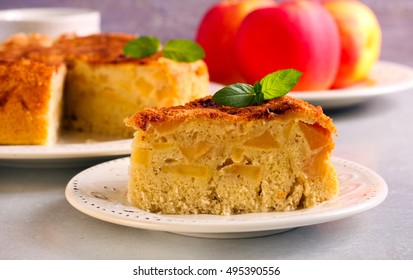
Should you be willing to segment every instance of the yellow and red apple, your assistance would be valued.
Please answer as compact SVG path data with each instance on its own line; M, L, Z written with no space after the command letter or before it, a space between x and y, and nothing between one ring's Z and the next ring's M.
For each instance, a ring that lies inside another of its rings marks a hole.
M339 30L341 43L341 58L340 65L337 76L333 84L332 88L341 88L352 85L364 79L369 73L379 57L381 49L381 27L374 13L369 7L362 3L357 1L348 1L328 0L323 5L335 20Z
M301 79L294 90L325 90L330 88L335 80L339 67L341 46L338 28L333 18L322 5L309 1L289 1L280 3L276 6L258 9L248 14L239 27L237 34L236 54L239 68L243 76L248 83L254 83L269 73L282 69L293 68L303 72Z
M235 55L236 41L236 34L239 27L244 18L252 11L262 7L275 6L274 0L225 0L219 2L211 7L205 14L201 20L197 30L195 40L203 47L206 54L205 61L208 67L211 81L227 84L243 81L238 69Z

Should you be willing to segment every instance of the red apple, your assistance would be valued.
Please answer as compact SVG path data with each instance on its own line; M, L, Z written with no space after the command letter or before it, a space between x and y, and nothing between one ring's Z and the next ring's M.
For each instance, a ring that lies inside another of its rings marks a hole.
M226 84L239 82L243 80L237 68L236 58L235 54L236 36L237 31L242 21L248 13L256 9L275 5L274 0L227 0L219 2L210 8L203 17L198 27L195 40L204 48L206 54L205 61L208 67L211 81Z
M338 70L340 59L340 39L337 26L333 18L322 5L309 1L290 1L281 3L274 7L258 9L248 14L238 29L236 49L237 61L242 74L246 81L251 84L272 72L282 69L293 68L303 72L303 75L294 90L325 90L331 87L335 79Z

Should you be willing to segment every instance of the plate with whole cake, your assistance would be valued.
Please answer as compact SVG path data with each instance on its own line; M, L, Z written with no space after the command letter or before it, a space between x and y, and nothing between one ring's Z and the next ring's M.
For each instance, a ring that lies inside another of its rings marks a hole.
M126 57L123 51L125 45L137 37L129 34L101 33L86 36L64 35L54 39L40 34L16 34L0 43L0 164L19 165L19 160L25 166L60 165L72 165L76 163L74 159L99 158L116 155L123 156L130 153L130 142L134 130L125 126L123 119L146 107L179 105L208 94L210 88L206 64L200 59L190 62L180 62L163 56L161 51L144 58ZM75 141L68 142L67 133L60 134L61 130L66 131L80 131L86 135L86 141L81 141L82 136ZM95 141L94 135L102 135L104 140Z
M376 63L369 75L366 79L352 86L340 89L334 89L323 91L315 91L291 92L290 95L304 100L314 105L321 106L325 109L336 109L361 104L373 98L380 96L404 91L413 88L413 68L397 63L381 60Z
M170 232L191 236L211 238L242 238L264 236L278 233L299 227L314 225L350 217L376 207L384 200L387 194L387 186L384 180L373 171L359 164L344 159L332 157L332 162L337 173L339 184L339 192L337 196L313 207L288 211L282 211L229 215L213 215L201 214L179 215L151 213L132 206L127 199L130 158L124 158L112 160L89 168L76 175L68 184L66 190L66 196L71 205L80 211L95 218L112 223L137 228Z

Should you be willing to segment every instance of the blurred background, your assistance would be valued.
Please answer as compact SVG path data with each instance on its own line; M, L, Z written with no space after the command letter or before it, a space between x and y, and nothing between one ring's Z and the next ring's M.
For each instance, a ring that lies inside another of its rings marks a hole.
M206 10L219 0L58 0L0 0L0 9L6 9L32 7L73 7L94 9L100 11L102 18L101 28L103 32L124 32L143 35L153 35L165 40L175 38L186 38L193 39L199 22ZM380 1L375 0L361 0L375 11L383 30L383 42L381 59L405 64L413 66L413 41L410 37L413 24L413 0L405 0Z

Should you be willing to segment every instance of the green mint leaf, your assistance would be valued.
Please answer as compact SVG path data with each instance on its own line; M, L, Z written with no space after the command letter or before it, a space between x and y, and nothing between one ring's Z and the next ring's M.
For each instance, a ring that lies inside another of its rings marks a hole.
M205 58L205 53L202 47L195 42L190 40L184 39L177 39L173 40L166 41L163 51L163 56L180 62L192 62L201 59Z
M212 98L215 103L226 106L239 107L237 108L255 105L261 105L266 100L281 97L288 93L298 82L303 73L292 68L285 70L280 70L266 76L259 82L255 82L253 86L246 84L239 83L227 86L216 92Z
M302 76L302 72L298 71L294 69L288 69L284 70L280 70L266 76L260 81L262 88L262 92L264 96L264 100L268 100L286 95L298 82L301 76Z
M262 92L262 87L260 83L259 82L255 82L253 86L254 91L256 96L255 97L255 102L257 105L261 105L262 104L264 100L264 96Z
M259 82L255 82L253 86L254 91L255 93L263 91L262 90L262 86Z
M225 106L239 107L244 107L256 104L256 95L253 86L247 84L237 83L238 84L233 84L225 87L216 92L211 99L216 103Z
M127 43L124 47L123 51L125 55L125 56L133 58L142 58L150 56L154 54L159 50L160 46L160 42L156 37L150 36L141 36Z

